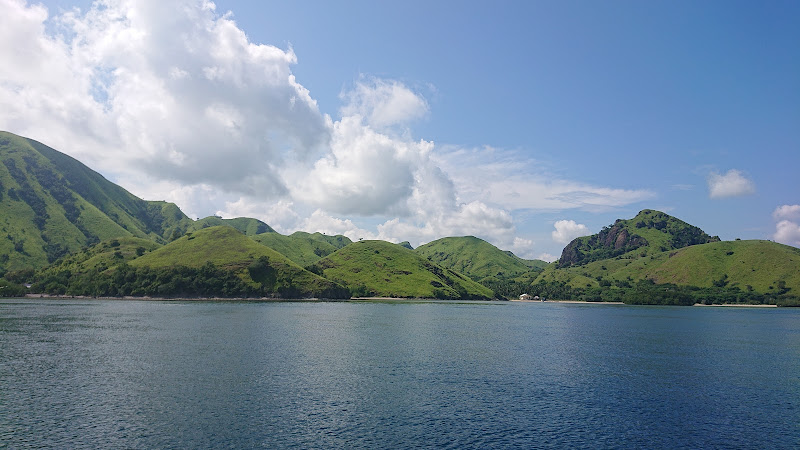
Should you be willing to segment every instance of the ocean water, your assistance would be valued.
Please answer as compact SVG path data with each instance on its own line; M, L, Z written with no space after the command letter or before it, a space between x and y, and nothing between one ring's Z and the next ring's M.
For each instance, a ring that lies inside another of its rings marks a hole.
M28 299L0 301L0 447L17 448L410 448L800 448L800 309L695 308L500 302L357 302L329 303L172 302Z

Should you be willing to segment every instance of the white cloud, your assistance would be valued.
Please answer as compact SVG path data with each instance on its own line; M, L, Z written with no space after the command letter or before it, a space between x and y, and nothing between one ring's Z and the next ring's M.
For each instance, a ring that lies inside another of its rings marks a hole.
M183 184L208 183L226 191L248 194L258 193L277 196L287 191L278 169L285 159L303 159L318 153L329 138L329 127L307 90L296 82L290 67L297 62L293 51L250 42L229 15L218 16L206 2L187 0L166 2L113 0L93 6L85 15L72 12L53 19L65 32L60 36L49 36L45 29L46 11L40 6L27 6L19 1L3 0L0 37L7 45L0 46L0 100L4 106L0 116L1 127L36 139L47 129L46 143L70 153L104 172L117 175L146 172L154 177Z
M786 220L781 220L776 225L776 231L773 237L776 242L777 242L796 247L800 247L800 224Z
M534 259L537 259L550 263L555 261L559 259L559 257L551 254L549 253L541 253Z
M397 81L362 77L352 90L341 94L340 98L346 102L340 112L343 117L354 116L362 117L369 126L379 129L400 124L406 124L412 120L421 118L428 114L429 110L428 104L423 97L413 92L405 85Z
M735 169L731 169L726 173L722 175L716 172L710 173L708 177L709 197L714 198L738 197L755 193L755 184L740 171Z
M333 217L321 210L316 210L307 218L306 218L301 226L301 230L309 232L318 232L335 235L338 234L344 235L354 241L362 239L378 239L378 236L367 230L360 228L351 219L341 219Z
M794 204L796 205L783 205L778 207L773 213L773 218L776 220L782 220L782 219L800 222L800 205Z
M782 205L773 212L773 218L777 221L776 226L776 231L772 238L777 242L797 247L800 247L800 205Z
M358 116L351 116L333 124L333 136L331 142L331 153L316 162L311 172L304 176L296 176L292 194L308 203L337 213L367 215L405 211L405 201L412 196L415 186L415 173L420 164L425 164L426 155L432 149L432 144L424 141L414 142L395 139L380 133L363 124Z
M518 210L525 209L545 211L558 211L568 209L577 209L594 212L604 211L654 198L655 194L651 191L642 189L625 189L592 185L555 176L536 166L536 162L519 156L515 152L503 151L488 147L478 149L454 149L437 157L437 162L449 173L453 173L453 180L457 191L463 200L479 200L496 205L508 210Z
M589 235L591 234L587 226L583 224L579 224L572 220L559 220L554 223L555 230L551 233L553 241L562 244L567 244L577 237Z

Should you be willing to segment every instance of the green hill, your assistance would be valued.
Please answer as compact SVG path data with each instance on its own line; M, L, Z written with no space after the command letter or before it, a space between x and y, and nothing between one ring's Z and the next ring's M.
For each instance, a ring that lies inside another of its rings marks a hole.
M278 253L253 241L236 229L226 226L218 226L191 232L164 246L136 238L119 238L98 244L64 259L36 273L32 291L54 294L105 296L220 297L349 298L349 291L342 287L296 265Z
M446 237L418 247L415 252L442 266L464 274L477 281L491 277L500 279L513 278L532 270L541 270L547 263L543 262L527 261L517 257L513 253L501 250L489 243L474 236L464 237Z
M0 271L42 267L63 256L95 243L113 238L136 237L163 243L177 230L185 229L191 222L174 204L141 200L74 159L38 142L5 132L0 132L0 235Z
M133 237L123 237L104 241L85 248L75 253L62 258L41 270L39 275L47 275L51 273L67 271L74 274L82 274L92 272L104 272L123 263L127 263L162 246L150 240Z
M635 218L627 220L619 219L612 225L603 228L600 233L575 239L565 247L558 262L559 267L581 266L596 261L619 257L635 258L694 245L719 241L719 238L710 236L698 228L662 212L651 210L643 210Z
M131 267L167 268L178 266L200 268L210 263L217 267L234 272L246 282L259 284L269 293L279 293L284 291L304 297L313 296L334 296L331 292L335 291L339 286L304 269L277 252L255 242L237 230L226 226L216 226L188 233L182 237L154 251L130 262ZM265 267L256 267L260 264Z
M312 264L324 257L351 243L350 239L344 236L329 236L318 233L308 233L299 231L287 236L276 233L263 233L251 236L253 240L270 248L282 254L299 265L304 267Z
M440 266L410 250L399 245L383 241L359 241L343 248L317 262L309 269L321 274L326 278L340 283L351 289L356 296L368 296L410 298L490 299L495 296L491 290L458 273Z
M615 227L607 227L599 234L572 242L573 250L565 249L566 261L547 268L525 288L537 294L546 290L549 296L596 301L616 300L632 303L663 304L722 303L766 303L788 305L797 305L800 292L800 249L768 241L720 241L685 223L659 212L644 210L634 219L616 222ZM615 233L620 241L632 242L639 238L646 243L625 252L625 244L615 251L602 243L612 239ZM631 225L639 231L637 237L630 233ZM605 253L611 256L598 259Z
M684 248L673 252L666 252L642 259L624 267L612 274L612 279L621 279L629 277L635 280L644 278L653 280L657 283L669 283L702 287L721 286L737 287L744 291L753 291L764 294L777 293L788 288L796 296L800 291L800 249L768 241L756 240L718 242Z
M263 233L271 233L275 232L269 225L257 219L242 217L230 219L224 219L218 216L210 216L196 221L188 227L187 231L196 231L208 227L225 225L237 229L246 235L251 236Z

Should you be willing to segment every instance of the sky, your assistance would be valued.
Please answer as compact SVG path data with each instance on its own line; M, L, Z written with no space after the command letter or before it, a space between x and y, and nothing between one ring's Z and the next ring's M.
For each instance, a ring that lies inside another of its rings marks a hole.
M295 2L162 0L50 1L0 0L0 129L32 138L74 157L144 199L174 201L188 216L256 217L284 234L300 230L420 245L445 236L475 235L524 258L553 261L569 241L650 208L663 211L724 239L770 239L800 248L800 3L793 1L500 1L299 1Z

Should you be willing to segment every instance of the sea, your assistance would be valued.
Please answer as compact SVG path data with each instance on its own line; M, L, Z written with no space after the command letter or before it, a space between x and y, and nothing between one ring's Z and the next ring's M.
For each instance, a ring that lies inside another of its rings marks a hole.
M504 448L748 448L763 449L800 448L800 308L668 307L551 303L429 301L274 302L0 299L0 448Z

